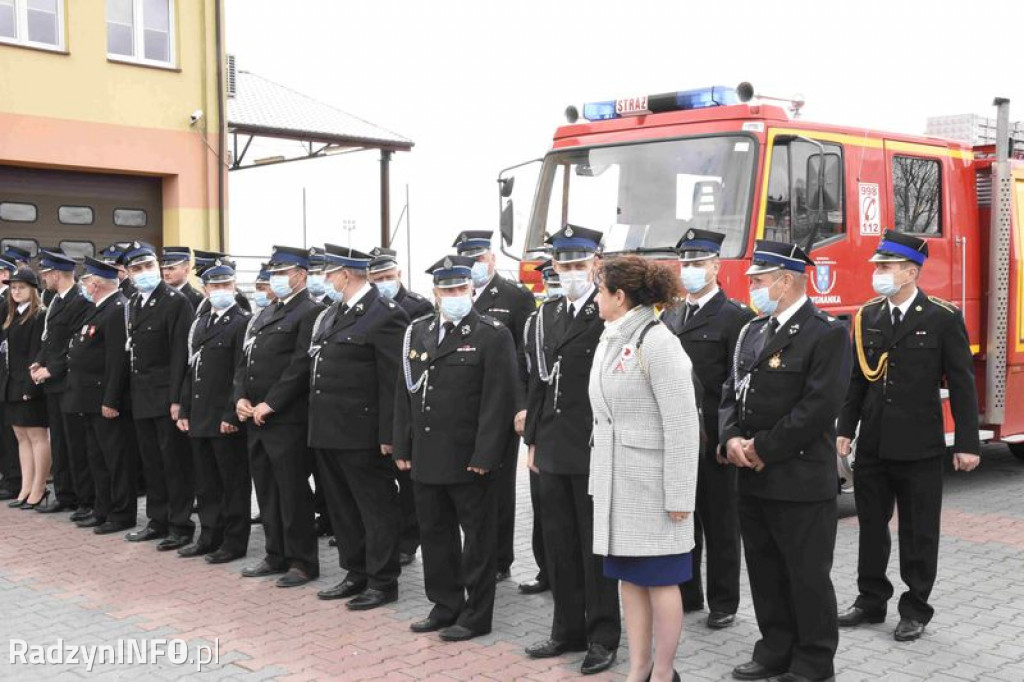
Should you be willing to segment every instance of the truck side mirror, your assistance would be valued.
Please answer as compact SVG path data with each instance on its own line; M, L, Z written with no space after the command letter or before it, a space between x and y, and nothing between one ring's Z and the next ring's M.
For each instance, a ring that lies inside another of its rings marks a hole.
M514 217L513 200L508 198L501 210L499 226L500 233L503 243L507 246L511 246L514 238Z
M809 210L829 212L839 210L841 206L842 188L840 184L841 172L841 157L835 153L817 153L808 157L806 170L807 186L807 201ZM822 169L822 161L824 157L824 166Z
M499 178L499 193L502 198L507 198L511 196L514 188L515 180L515 176L509 176L507 177Z

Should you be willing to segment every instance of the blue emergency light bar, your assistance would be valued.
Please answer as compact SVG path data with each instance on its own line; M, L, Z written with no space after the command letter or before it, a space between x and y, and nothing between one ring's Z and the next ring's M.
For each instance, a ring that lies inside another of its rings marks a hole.
M591 122L644 114L697 109L738 104L742 101L735 88L723 86L711 86L705 88L604 101L587 103L583 107L583 118Z

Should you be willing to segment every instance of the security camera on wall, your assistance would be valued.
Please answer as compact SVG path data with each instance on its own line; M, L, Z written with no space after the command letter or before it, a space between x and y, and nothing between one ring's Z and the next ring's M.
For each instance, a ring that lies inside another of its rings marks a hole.
M196 109L198 110L193 111L190 117L190 125L194 125L200 121L203 117L204 113L201 109Z

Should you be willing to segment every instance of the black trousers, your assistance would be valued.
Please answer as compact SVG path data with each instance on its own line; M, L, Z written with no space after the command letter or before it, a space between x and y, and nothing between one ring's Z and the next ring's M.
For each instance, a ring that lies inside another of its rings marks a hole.
M410 471L397 470L396 478L398 489L401 523L399 547L400 552L412 555L416 552L420 545L420 534L415 504L414 487L411 477Z
M328 514L336 537L340 566L347 571L347 578L357 582L366 581L369 588L384 590L395 588L401 571L398 554L401 517L394 474L395 467L390 457L381 455L380 450L338 450L316 449L316 456Z
M51 469L55 498L60 502L71 507L78 507L80 503L75 486L75 477L72 470L71 455L66 432L64 416L60 406L61 393L47 393L45 397L49 428L49 436L52 462Z
M529 476L531 504L533 516L531 541L534 558L538 568L535 579L541 582L548 582L547 563L543 533L543 513L541 501L540 480L539 474L530 470Z
M5 489L18 493L21 487L22 479L17 441L12 428L5 419L3 404L0 402L0 485Z
M739 516L753 604L761 636L754 648L753 659L766 667L787 670L816 681L834 675L834 658L838 643L838 630L836 598L830 575L836 536L837 512L835 499L818 502L798 502L767 500L745 495L739 498Z
M737 502L737 470L734 466L717 464L713 455L706 456L702 453L699 463L694 520L694 534L695 546L691 553L693 569L692 578L682 585L684 604L694 606L703 603L701 560L706 553L706 594L709 611L735 614L739 606L741 565L740 556L741 546Z
M308 456L313 482L314 504L314 511L316 515L327 514L327 504L324 492L317 459L314 451L311 448Z
M266 541L266 560L276 567L299 567L313 577L319 577L319 561L312 490L309 485L310 467L306 442L306 423L269 424L259 427L252 425L247 429L250 468L260 510Z
M194 499L194 481L191 450L188 439L167 416L134 420L146 486L146 511L150 526L158 530L168 530L172 533L190 538L194 532L195 525L191 518Z
M902 462L882 460L868 453L859 452L855 464L855 497L860 528L858 569L858 607L874 613L884 613L894 589L886 574L891 548L889 525L895 507L898 511L898 532L901 577L908 589L901 596L898 609L901 616L928 623L934 614L934 608L927 602L936 579L940 533L943 464L941 457Z
M122 415L113 419L104 418L101 414L81 414L84 436L84 445L95 492L92 512L97 518L127 525L135 525L137 521L137 463L131 454L129 443L135 440L136 436L130 419ZM72 441L73 449L76 441Z
M250 528L250 501L252 488L245 433L238 433L219 437L206 438L190 437L196 476L198 511L201 528L198 542L236 554L245 554L248 547Z
M621 636L620 614L617 582L603 576L603 557L593 553L593 504L588 492L588 475L553 475L542 470L540 477L544 540L547 555L548 577L554 599L554 608L551 639L562 642L600 644L613 651L618 647Z
M444 622L457 623L476 632L487 633L491 631L496 583L496 537L494 531L497 501L494 495L495 480L485 476L478 481L463 484L441 485L415 483L415 500L420 523L425 593L434 605L430 616ZM464 537L460 539L460 528Z
M496 487L497 505L497 570L507 571L514 561L514 546L516 503L516 480L520 439L514 431L510 431L501 466L497 473Z

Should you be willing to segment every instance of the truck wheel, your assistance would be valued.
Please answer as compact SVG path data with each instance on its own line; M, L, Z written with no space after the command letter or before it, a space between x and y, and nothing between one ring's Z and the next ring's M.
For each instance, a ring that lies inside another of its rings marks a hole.
M1007 443L1010 451L1018 460L1024 461L1024 443Z

